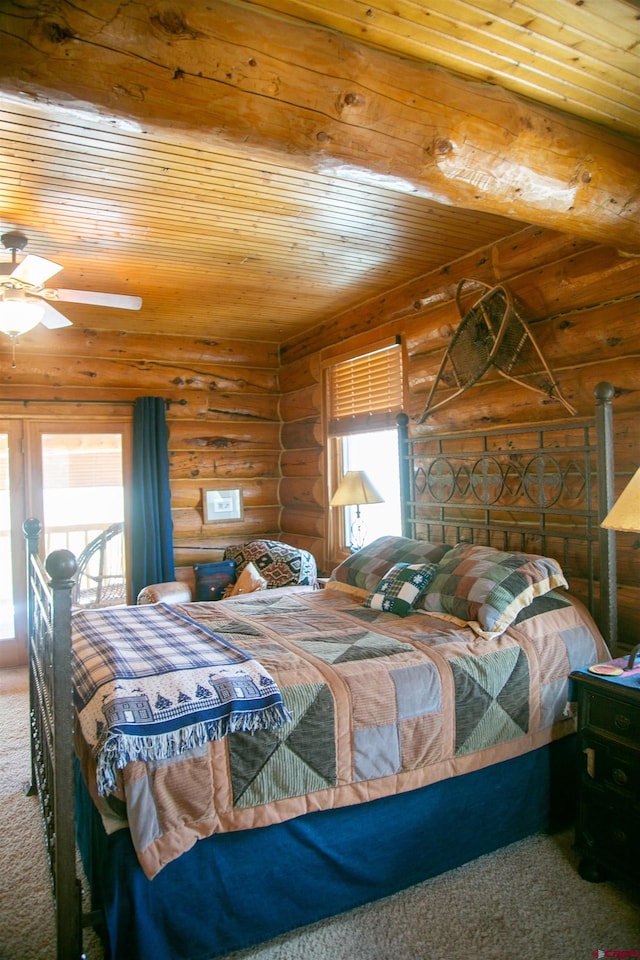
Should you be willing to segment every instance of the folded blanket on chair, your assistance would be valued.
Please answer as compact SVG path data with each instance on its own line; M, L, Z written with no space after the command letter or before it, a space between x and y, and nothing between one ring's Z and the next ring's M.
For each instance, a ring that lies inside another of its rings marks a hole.
M96 757L98 792L103 795L115 790L116 770L135 760L164 760L236 731L273 730L283 726L290 718L277 685L262 665L219 636L168 606L161 604L150 606L94 609L73 614L73 674L76 706L82 730Z

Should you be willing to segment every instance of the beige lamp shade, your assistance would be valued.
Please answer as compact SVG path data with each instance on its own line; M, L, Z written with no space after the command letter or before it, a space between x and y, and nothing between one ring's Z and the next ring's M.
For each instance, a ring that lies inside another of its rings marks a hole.
M330 506L347 506L380 503L384 502L384 500L369 479L365 471L347 471L343 477L330 502Z
M624 532L633 532L640 533L640 468L639 468L621 494L601 524L603 528Z

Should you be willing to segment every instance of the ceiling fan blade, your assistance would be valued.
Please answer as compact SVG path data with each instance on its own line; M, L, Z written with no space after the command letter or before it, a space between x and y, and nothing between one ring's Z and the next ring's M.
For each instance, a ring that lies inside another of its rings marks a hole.
M33 255L27 255L23 261L11 272L11 278L23 283L35 286L41 286L51 277L63 269L62 265L56 263L52 261Z
M41 323L50 330L72 325L72 322L52 306L49 302L43 301L42 304L45 310Z
M62 289L56 289L53 299L64 302L69 302L89 304L99 306L114 307L122 309L139 310L142 304L142 300L140 297L85 291Z

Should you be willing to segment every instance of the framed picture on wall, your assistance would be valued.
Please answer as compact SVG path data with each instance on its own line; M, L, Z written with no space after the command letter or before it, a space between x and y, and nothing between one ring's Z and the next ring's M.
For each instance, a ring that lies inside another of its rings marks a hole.
M243 514L242 491L234 487L233 489L203 489L203 517L204 523L212 523L224 521L242 520Z

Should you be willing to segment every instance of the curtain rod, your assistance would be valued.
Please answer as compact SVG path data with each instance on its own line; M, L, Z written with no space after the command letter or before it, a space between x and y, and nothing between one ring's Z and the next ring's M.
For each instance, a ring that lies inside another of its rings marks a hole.
M25 407L30 404L39 403L58 404L56 403L73 404L96 404L119 405L133 405L136 400L100 400L96 399L84 400L75 400L55 398L50 400L36 398L32 399L22 398L18 398L0 397L0 402L15 403L22 403ZM174 400L166 397L164 401L167 408L174 404L182 405L186 405L188 401L186 399Z

